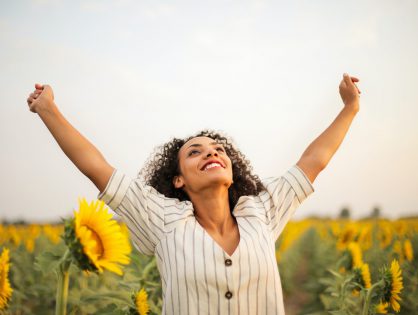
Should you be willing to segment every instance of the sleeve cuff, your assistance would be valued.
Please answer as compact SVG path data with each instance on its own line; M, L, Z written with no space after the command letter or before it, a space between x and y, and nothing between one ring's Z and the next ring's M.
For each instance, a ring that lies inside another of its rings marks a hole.
M128 189L131 182L131 179L122 172L116 169L115 168L104 191L97 195L97 199L104 201L113 211L118 207L126 193Z
M283 176L289 183L295 191L297 196L300 204L304 200L311 194L315 191L313 185L308 178L304 172L297 165L293 165Z

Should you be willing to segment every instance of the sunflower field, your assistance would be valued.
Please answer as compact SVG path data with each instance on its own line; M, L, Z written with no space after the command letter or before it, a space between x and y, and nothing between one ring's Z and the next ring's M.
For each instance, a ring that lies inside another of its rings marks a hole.
M132 248L126 226L114 220L101 200L88 204L83 198L78 212L74 212L74 216L58 224L0 224L0 314L140 314L160 314L162 307L162 288L155 257L144 256ZM276 244L276 256L282 282L287 315L305 314L316 315L333 314L337 315L418 314L418 218L394 220L374 219L357 221L345 220L308 219L289 222Z

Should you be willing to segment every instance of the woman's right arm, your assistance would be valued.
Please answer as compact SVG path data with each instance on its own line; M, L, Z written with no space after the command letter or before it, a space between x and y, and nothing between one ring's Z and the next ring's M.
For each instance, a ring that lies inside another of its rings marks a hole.
M29 95L27 102L31 111L38 114L61 148L66 155L84 175L90 179L101 192L104 190L112 174L114 169L105 159L95 146L91 143L68 122L58 109L55 103L52 88L48 85L43 85L36 84L34 92Z

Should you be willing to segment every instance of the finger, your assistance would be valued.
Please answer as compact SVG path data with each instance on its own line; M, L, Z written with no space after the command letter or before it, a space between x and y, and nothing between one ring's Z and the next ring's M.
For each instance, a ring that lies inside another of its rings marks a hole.
M27 103L30 105L34 100L32 97L28 97L27 99Z
M355 77L351 77L352 82L359 82L359 79Z
M35 86L36 89L41 89L42 90L43 89L43 85L42 85L38 83L36 83Z
M358 85L354 84L355 88L356 88L358 93L361 94L361 92L357 86Z
M349 86L352 84L353 84L351 80L349 75L346 73L343 74L343 79L348 87Z

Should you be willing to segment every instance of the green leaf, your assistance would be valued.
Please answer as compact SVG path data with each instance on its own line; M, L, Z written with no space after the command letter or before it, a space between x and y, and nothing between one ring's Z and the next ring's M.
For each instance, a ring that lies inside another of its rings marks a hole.
M87 304L96 302L101 301L104 299L112 300L110 301L114 302L125 303L130 303L130 301L126 294L113 292L107 292L103 293L99 293L85 294L81 297L80 304Z
M338 310L334 311L329 311L329 314L336 315L347 315L349 314L345 311L341 310Z
M126 312L120 309L118 309L118 307L116 304L112 303L94 313L93 315L122 315L126 314Z
M331 269L327 269L328 273L329 272L336 277L340 279L344 278L343 277L341 274Z
M45 275L49 274L52 271L56 271L60 263L62 256L49 252L44 252L36 257L35 260L35 264L34 262L35 269L40 271Z

